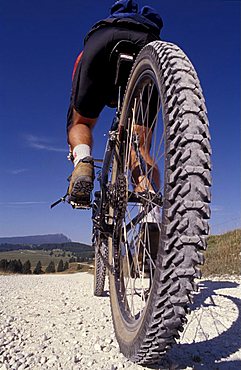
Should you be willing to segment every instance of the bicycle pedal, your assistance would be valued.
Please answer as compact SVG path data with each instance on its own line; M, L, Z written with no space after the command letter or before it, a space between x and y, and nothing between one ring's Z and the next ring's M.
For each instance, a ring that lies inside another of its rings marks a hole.
M70 205L73 207L71 208L78 209L88 210L92 208L92 204L90 203L76 203L72 201L70 201Z

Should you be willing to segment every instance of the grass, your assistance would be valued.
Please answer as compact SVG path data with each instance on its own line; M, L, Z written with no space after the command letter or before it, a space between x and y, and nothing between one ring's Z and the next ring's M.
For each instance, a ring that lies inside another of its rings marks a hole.
M78 272L92 272L93 270L93 263L92 261L90 262L80 262L82 263L74 262L69 264L69 269L63 272L57 274L72 274Z
M208 247L205 253L205 263L202 268L202 272L204 277L215 275L240 275L241 271L241 229L237 229L221 235L213 235L209 236L208 241Z
M57 269L58 263L62 259L64 263L69 260L73 253L69 252L65 252L66 256L65 257L57 256L59 253L63 253L63 251L58 251L52 255L49 255L51 251L41 250L16 250L12 251L0 252L0 260L3 259L12 260L16 259L16 260L20 259L22 263L23 263L29 260L31 264L31 270L33 271L39 260L42 265L43 272L52 260L55 264L55 268ZM80 262L82 263L77 262L69 263L69 269L62 272L58 272L58 274L70 274L78 272L90 272L92 269L91 265L93 265L92 261L88 262ZM1 272L0 270L0 275L13 274L6 272Z
M0 252L0 260L3 259L12 260L16 259L16 260L20 259L22 263L26 262L28 260L30 261L32 270L34 269L38 261L41 261L42 266L44 270L49 264L51 260L54 261L56 268L60 260L62 259L64 263L69 260L70 257L67 256L67 254L73 255L72 254L67 252L65 257L59 256L58 258L54 253L51 257L50 252L51 251L39 250L13 250L15 251Z

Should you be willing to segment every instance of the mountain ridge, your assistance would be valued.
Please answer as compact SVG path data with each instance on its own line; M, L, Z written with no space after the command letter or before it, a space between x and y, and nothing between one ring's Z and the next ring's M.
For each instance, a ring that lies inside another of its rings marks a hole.
M22 236L6 237L0 237L0 244L7 244L5 243L14 244L32 244L39 245L49 243L65 243L72 242L72 240L65 235L61 233L57 234L46 234Z

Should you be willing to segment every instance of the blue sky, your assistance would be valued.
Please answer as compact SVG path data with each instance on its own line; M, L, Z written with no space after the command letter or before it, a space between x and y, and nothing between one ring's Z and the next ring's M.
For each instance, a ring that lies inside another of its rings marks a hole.
M68 150L65 133L66 112L68 107L73 65L76 57L83 46L83 37L96 21L107 16L109 8L113 2L109 0L90 0L86 2L78 0L2 0L0 18L1 28L0 87L0 168L1 173L0 190L0 236L9 236L54 233L64 233L73 240L91 243L91 211L76 211L64 203L50 211L49 204L65 193L67 185L66 177L72 172L72 164L66 160ZM148 0L139 2L140 5L148 4L156 8L164 19L164 26L161 39L175 43L183 49L192 61L199 75L206 100L209 116L213 153L212 160L213 164L212 215L211 224L213 232L220 232L239 226L240 214L240 1L204 0L179 0L159 1ZM96 137L94 155L99 158L103 154L105 138L113 112L109 109L105 109L100 118L94 133Z

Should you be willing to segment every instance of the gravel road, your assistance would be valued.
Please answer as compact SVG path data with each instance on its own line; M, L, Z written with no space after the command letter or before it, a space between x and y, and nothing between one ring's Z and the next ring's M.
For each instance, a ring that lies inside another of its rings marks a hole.
M72 275L22 275L0 276L0 370L21 370L25 369L38 370L56 369L60 370L83 370L87 369L98 370L117 370L121 369L138 370L149 369L129 362L119 351L117 343L115 339L111 321L108 292L105 297L99 298L93 296L93 276L87 273L77 273ZM225 277L208 280L201 280L201 293L196 297L192 312L189 316L189 321L181 337L180 341L159 364L150 368L159 369L226 369L241 369L241 299L240 278Z

